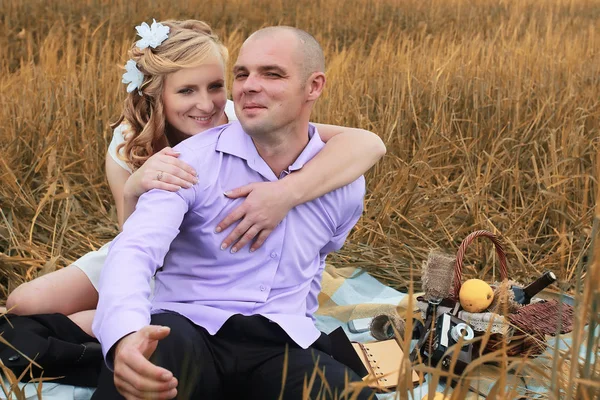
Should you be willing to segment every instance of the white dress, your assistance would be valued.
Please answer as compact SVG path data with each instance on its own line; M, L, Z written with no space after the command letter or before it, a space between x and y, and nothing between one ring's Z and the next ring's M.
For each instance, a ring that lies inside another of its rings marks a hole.
M85 273L90 280L93 286L98 290L98 286L101 270L108 253L110 241L97 250L89 252L74 262L72 266L79 268ZM126 128L126 124L120 124L113 132L113 137L108 149L108 153L117 164L130 173L132 173L131 168L122 160L117 155L117 146L125 141L123 134ZM225 113L229 121L237 120L234 109L234 103L228 99L225 108Z

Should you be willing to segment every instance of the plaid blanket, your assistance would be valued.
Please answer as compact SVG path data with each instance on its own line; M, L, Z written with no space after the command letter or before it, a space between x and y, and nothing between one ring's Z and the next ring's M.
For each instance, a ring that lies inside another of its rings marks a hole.
M383 284L362 270L355 268L335 268L327 265L323 275L322 288L319 298L319 308L316 314L316 325L321 331L328 333L341 326L352 341L367 342L375 340L368 332L358 334L348 331L348 324L350 320L369 317L396 311L401 315L407 311L408 295L397 291ZM518 375L509 375L506 379L507 389L518 388L518 396L543 397L548 391L549 383L536 380L538 374L531 370L525 369ZM94 390L45 382L42 387L43 400L88 400ZM499 377L498 368L492 365L483 365L474 372L478 380L472 386L482 394L488 393ZM420 399L427 394L429 383L426 375L425 383L414 389L412 394L391 393L378 395L379 400L401 398ZM552 355L550 350L545 354L539 357L534 361L540 368L549 368L552 364ZM571 340L570 335L562 335L557 339L549 341L549 349L553 349L555 340L559 340L559 348L565 350L570 346ZM25 389L27 399L37 399L36 386L29 384ZM484 397L471 392L466 399L483 399ZM438 384L435 390L441 392L445 389L444 385ZM0 389L0 399L5 399L4 395Z

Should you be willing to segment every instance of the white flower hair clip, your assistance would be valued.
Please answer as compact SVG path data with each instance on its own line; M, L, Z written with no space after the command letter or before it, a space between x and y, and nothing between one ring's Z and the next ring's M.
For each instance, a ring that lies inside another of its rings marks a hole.
M145 21L140 25L135 27L141 39L136 42L136 46L140 49L144 49L150 47L155 48L168 38L168 34L171 28L160 23L157 23L155 19L153 19L153 22L150 27Z
M138 69L135 61L130 59L127 62L125 66L126 71L123 75L122 83L128 84L127 88L127 92L130 93L137 89L140 96L142 95L139 89L143 82L144 78L144 74Z

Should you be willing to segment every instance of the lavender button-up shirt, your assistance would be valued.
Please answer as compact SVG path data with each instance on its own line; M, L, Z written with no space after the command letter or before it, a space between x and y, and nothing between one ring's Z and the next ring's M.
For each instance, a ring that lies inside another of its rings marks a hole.
M229 200L222 192L253 182L274 181L278 179L258 153L252 141L237 121L196 135L175 147L181 154L179 158L194 167L199 175L199 183L190 188L173 192L153 190L140 197L135 210L113 243L101 274L99 303L93 325L93 331L101 343L105 357L119 339L149 324L151 314L167 310L181 314L214 335L233 314L249 315L260 314L280 325L299 346L307 349L320 335L311 316L317 308L320 283L326 255L340 248L362 212L365 187L363 178L317 199L295 207L274 230L263 246L251 254L248 245L234 253L220 249L221 242L233 227L220 234L214 233L217 224L244 200ZM312 124L309 129L309 143L293 164L282 175L302 168L324 145ZM149 282L156 272L155 289L151 298Z

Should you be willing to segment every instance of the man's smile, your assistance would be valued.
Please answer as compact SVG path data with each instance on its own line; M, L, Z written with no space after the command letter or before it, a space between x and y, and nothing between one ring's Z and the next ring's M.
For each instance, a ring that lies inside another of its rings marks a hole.
M266 107L256 103L245 103L243 107L244 110L249 110L262 109L266 109Z

